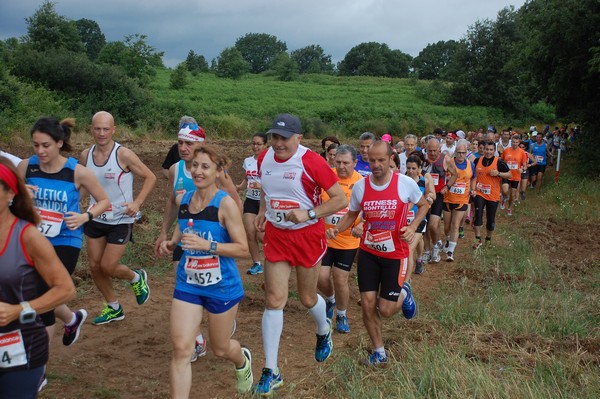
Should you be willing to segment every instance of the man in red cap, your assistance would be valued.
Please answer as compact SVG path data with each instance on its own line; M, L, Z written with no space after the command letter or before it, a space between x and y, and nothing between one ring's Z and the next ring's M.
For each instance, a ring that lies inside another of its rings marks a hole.
M456 133L452 132L448 132L448 133L442 145L440 150L442 154L445 154L451 157L453 157L456 146L455 143L457 139Z

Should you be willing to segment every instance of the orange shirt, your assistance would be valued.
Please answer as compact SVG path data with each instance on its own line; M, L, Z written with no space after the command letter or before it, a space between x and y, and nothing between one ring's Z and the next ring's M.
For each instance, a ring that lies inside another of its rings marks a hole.
M454 184L448 190L444 196L444 202L451 204L465 205L469 203L471 178L473 177L473 173L472 166L471 162L467 160L467 166L463 171L456 166L457 174L457 178ZM456 162L455 160L452 161Z
M501 157L507 164L511 172L511 176L508 180L515 181L521 181L521 171L525 164L526 165L528 161L528 157L524 150L519 147L516 149L511 148L513 147L509 147L504 149Z
M480 196L489 201L500 201L501 183L501 177L497 176L493 178L490 174L490 170L498 170L498 157L495 157L491 164L487 167L483 166L483 162L484 158L483 157L479 159L476 168L476 195Z
M335 249L354 249L359 247L360 241L360 237L356 238L352 236L351 231L356 225L360 223L360 217L358 217L351 227L344 231L339 233L334 239L328 239L328 246ZM355 183L364 177L354 170L353 173L349 178L341 179L338 176L339 183L349 201ZM332 215L323 218L325 223L325 229L333 228L349 210L348 205L347 207L339 211ZM330 198L324 189L322 192L322 198L324 202ZM337 177L337 170L333 169L336 175Z

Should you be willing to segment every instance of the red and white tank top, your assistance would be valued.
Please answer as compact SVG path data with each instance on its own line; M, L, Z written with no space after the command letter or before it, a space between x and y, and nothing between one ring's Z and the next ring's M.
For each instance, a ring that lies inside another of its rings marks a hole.
M337 177L325 160L318 154L301 145L300 144L295 154L287 160L283 161L276 159L274 151L271 147L261 154L258 160L258 169L266 204L266 219L276 227L282 229L299 229L317 223L316 219L297 224L285 220L286 214L295 209L309 210L321 204L321 189L328 190L337 182Z

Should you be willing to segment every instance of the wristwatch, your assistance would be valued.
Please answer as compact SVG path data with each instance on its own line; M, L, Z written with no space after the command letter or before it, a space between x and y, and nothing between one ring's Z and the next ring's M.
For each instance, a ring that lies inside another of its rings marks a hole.
M314 220L317 216L316 212L313 207L313 209L309 209L308 212L308 216L310 220Z
M20 323L25 324L31 323L35 321L37 314L35 310L30 306L29 302L25 301L20 303L22 310L20 314L19 319Z
M212 241L210 242L210 246L209 253L211 254L215 254L217 249L217 243L216 241Z

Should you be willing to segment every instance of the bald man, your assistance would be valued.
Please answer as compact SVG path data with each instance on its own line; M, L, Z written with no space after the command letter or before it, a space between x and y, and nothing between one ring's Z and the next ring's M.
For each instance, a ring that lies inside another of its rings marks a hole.
M80 163L93 171L109 198L112 205L107 210L86 224L83 232L88 238L87 243L88 259L93 280L106 301L105 309L92 322L97 325L124 319L125 316L112 285L113 278L129 281L135 294L138 305L144 304L148 300L150 291L147 282L147 274L143 269L133 270L119 262L125 252L127 243L131 240L133 225L138 212L155 185L156 177L134 152L115 142L113 136L116 130L113 116L109 112L101 111L92 116L92 134L95 144L89 149L84 150L80 157ZM133 199L133 182L134 176L145 180L137 197ZM90 197L90 208L94 207L96 200Z

